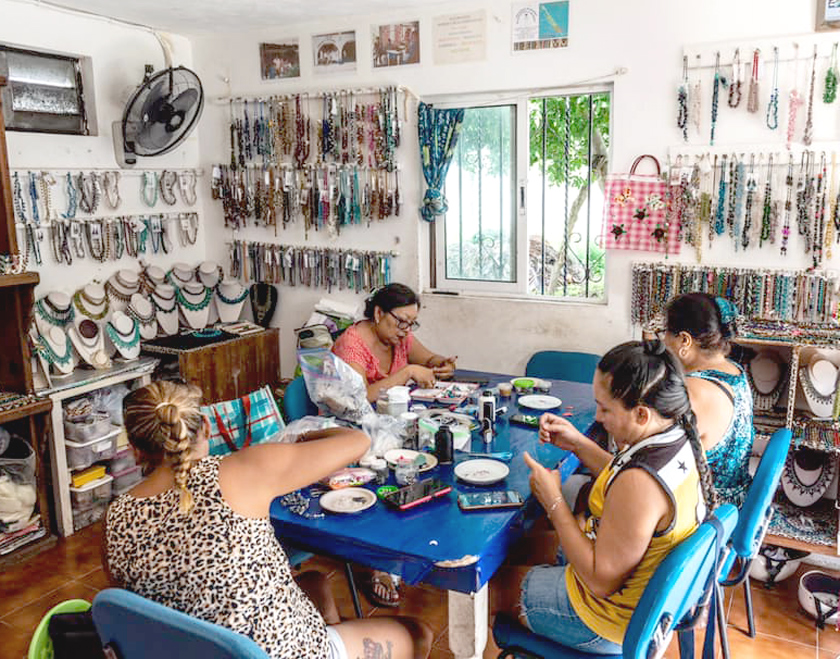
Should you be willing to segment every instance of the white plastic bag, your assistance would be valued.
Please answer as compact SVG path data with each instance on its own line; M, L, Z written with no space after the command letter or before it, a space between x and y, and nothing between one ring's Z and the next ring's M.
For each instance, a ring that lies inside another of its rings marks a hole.
M296 443L304 433L330 428L339 426L332 417L318 416L305 416L288 424L283 431L279 438L278 442L283 443Z

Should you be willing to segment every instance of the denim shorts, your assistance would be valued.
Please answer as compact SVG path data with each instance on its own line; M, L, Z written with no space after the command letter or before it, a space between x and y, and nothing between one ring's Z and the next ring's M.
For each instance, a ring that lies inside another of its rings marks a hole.
M548 638L562 645L595 654L621 654L621 646L600 636L590 629L579 617L570 603L566 587L565 573L568 565L542 565L531 568L522 583L521 602L521 610L529 628L535 633Z

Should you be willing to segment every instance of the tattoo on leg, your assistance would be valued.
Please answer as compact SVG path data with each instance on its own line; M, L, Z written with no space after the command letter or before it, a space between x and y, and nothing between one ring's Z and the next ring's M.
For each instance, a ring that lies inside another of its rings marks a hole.
M392 644L390 641L386 641L386 647L370 638L363 638L364 656L357 659L392 659Z

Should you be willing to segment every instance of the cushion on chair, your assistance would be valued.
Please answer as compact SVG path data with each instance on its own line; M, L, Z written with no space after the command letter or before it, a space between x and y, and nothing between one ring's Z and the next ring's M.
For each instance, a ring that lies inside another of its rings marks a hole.
M600 356L594 354L578 352L550 351L541 351L536 353L529 359L525 372L527 376L565 380L584 383L591 383L598 364L600 360Z

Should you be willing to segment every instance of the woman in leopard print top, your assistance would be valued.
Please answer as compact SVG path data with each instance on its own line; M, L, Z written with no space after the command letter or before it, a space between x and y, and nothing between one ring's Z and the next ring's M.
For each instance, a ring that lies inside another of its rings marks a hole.
M146 480L111 503L106 521L104 547L108 570L114 583L155 601L251 637L274 659L358 657L376 646L384 653L390 645L392 657L427 657L431 642L431 631L419 621L405 618L380 618L351 621L329 626L292 577L288 560L275 537L268 515L270 500L308 484L359 458L369 446L369 438L359 431L336 429L318 434L318 440L295 444L262 444L222 457L207 457L207 422L199 411L200 392L194 387L157 381L130 394L124 402L126 427L134 450L150 471Z

